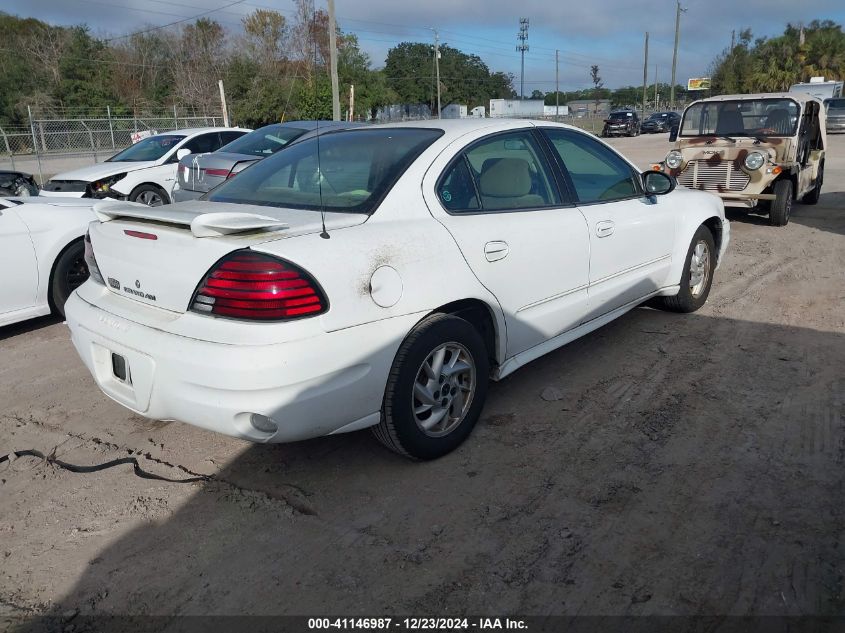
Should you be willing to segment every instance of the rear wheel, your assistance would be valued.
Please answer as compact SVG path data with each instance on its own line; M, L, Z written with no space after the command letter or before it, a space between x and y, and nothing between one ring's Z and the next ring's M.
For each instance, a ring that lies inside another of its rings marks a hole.
M450 452L459 446L471 432L482 410L487 391L489 370L486 347L480 334L469 322L453 315L433 314L422 321L408 336L399 349L390 372L384 397L381 422L372 429L378 440L395 452L420 460L434 459Z
M65 249L56 261L52 274L50 288L50 302L53 309L64 316L64 306L71 292L87 280L89 274L87 265L84 258L84 242L80 240L73 243Z
M696 311L705 304L711 288L716 259L715 243L711 231L705 226L700 226L693 237L689 248L680 282L680 289L677 295L663 298L663 304L667 309L677 312L688 313Z
M769 214L770 224L774 226L784 226L788 223L791 211L793 192L793 185L791 180L785 179L776 182L773 188L773 192L776 197L771 203Z
M818 203L820 197L824 173L824 165L822 164L819 168L819 172L813 189L802 198L802 204L813 205Z
M170 203L170 199L166 192L158 186L150 184L145 184L134 189L129 198L131 202L138 202L153 207L165 205Z

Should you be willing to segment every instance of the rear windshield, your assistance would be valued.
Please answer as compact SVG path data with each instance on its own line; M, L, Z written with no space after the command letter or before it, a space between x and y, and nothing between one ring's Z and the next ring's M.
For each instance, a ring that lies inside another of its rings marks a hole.
M753 99L701 102L690 106L685 112L680 132L680 136L723 136L732 137L755 136L792 136L795 132L800 112L799 104L792 99L776 98Z
M826 102L826 105L828 112L836 110L841 112L845 110L845 99L831 99Z
M161 158L168 152L181 142L186 137L183 135L160 135L146 138L131 146L108 159L107 162L126 161L134 162L149 161L155 161Z
M391 128L335 132L304 140L279 153L257 163L234 178L222 184L206 197L209 201L314 210L371 213L409 165L444 132L436 129Z
M264 127L242 136L222 147L219 151L257 156L262 158L270 155L282 149L292 141L305 134L308 130L280 125L272 125Z

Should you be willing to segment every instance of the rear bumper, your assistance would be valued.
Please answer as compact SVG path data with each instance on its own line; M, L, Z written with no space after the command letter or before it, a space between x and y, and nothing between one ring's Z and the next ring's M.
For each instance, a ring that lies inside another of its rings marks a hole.
M66 304L66 319L75 348L104 394L140 415L153 419L178 421L254 442L287 442L354 430L378 423L388 372L400 344L420 316L408 315L281 343L265 345L232 345L190 338L129 320L88 302L75 291ZM113 374L112 354L123 356L128 366L128 381L122 381ZM252 414L267 416L279 427L274 433L255 428L250 421ZM245 324L245 328L267 326Z

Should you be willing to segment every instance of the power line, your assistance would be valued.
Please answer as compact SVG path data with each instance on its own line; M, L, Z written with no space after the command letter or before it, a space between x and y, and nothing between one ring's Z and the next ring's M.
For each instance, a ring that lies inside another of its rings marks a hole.
M236 0L228 4L208 11L207 11L166 24L123 35L110 38L103 40L106 43L122 39L141 35L189 21L191 21L236 5L241 4L246 0Z

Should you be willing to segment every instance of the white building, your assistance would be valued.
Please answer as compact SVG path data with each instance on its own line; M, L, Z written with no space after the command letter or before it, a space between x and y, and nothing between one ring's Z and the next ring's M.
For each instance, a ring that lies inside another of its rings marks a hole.
M536 116L540 117L544 116L544 101L540 99L536 100L502 99L490 99L490 117L517 117Z

